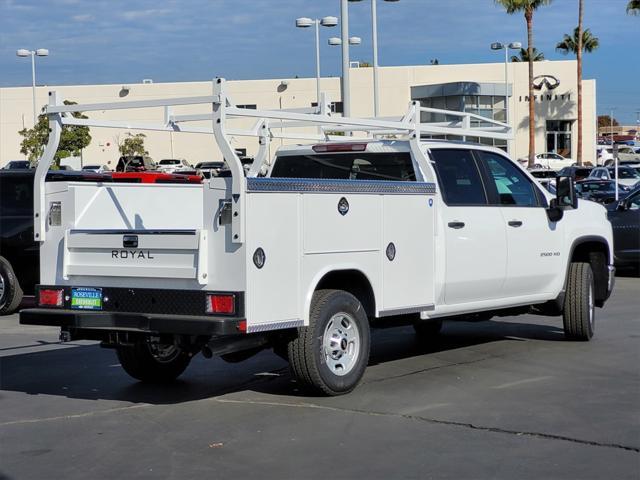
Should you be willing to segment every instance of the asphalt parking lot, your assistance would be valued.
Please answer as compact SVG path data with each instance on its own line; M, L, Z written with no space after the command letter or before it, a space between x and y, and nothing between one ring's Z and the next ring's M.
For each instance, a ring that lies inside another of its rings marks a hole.
M197 357L178 383L167 388L137 384L121 370L114 353L88 341L59 345L55 328L18 326L17 315L0 318L0 479L199 478L529 478L622 479L640 476L640 278L618 278L615 293L605 309L598 311L596 338L590 343L564 342L560 318L524 316L481 323L446 323L440 338L431 344L418 343L410 327L375 331L370 366L360 387L351 395L335 398L304 398L289 377L286 364L268 350L244 363L232 364Z

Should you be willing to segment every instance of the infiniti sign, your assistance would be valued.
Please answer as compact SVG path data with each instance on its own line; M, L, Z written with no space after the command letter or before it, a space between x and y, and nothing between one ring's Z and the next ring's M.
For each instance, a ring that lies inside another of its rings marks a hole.
M548 90L553 90L557 88L560 84L560 80L556 77L551 75L539 75L533 78L533 88L540 91L545 84Z

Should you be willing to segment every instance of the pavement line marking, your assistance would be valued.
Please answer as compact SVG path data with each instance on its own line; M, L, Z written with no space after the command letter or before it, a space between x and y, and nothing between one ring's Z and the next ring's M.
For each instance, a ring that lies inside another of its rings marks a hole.
M300 408L307 408L347 413L361 414L380 417L390 417L401 418L420 421L433 424L464 428L488 432L530 437L570 442L590 446L620 449L637 453L640 453L640 447L614 443L606 443L594 441L578 439L561 435L505 429L497 427L482 426L471 423L437 419L405 414L386 412L380 412L325 406L316 404L304 403L296 404L281 402L277 402L213 398L212 400L221 403L262 405L267 406L276 406Z
M97 414L110 413L135 409L155 406L151 404L140 404L136 405L89 412L78 414L67 415L34 419L26 419L18 420L2 423L0 423L0 427L45 422L80 418L89 417Z
M540 381L546 380L554 377L550 376L543 376L541 377L537 377L511 382L506 383L496 386L495 386L491 388L500 389L507 388Z

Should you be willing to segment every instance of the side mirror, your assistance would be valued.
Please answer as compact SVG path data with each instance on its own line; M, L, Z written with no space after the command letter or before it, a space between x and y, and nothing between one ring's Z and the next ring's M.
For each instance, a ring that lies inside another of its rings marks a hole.
M566 207L575 209L578 208L578 200L575 189L573 178L566 176L556 177L556 199L555 206L562 208L562 207Z

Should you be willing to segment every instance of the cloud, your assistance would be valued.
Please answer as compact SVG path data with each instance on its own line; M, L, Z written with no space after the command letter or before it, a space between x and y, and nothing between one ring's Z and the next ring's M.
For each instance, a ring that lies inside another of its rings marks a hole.
M146 9L144 10L132 10L120 13L120 17L124 19L129 21L143 19L151 17L161 16L170 13L170 9Z
M72 16L72 19L77 22L89 22L94 20L95 18L93 15L89 14L80 14Z

